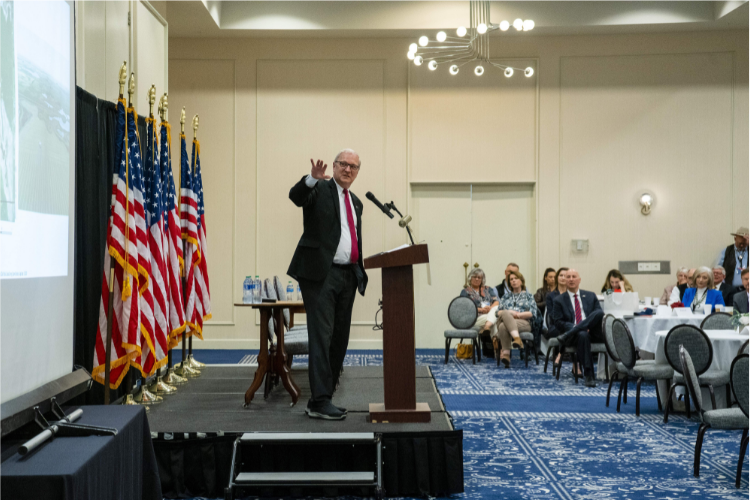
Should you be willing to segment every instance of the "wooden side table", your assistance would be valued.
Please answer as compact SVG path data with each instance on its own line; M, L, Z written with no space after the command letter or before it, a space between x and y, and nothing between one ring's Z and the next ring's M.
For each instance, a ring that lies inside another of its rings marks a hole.
M258 368L255 373L253 381L245 394L245 408L251 403L255 393L265 380L264 398L267 398L272 387L272 382L276 377L280 378L283 385L292 398L292 406L298 402L301 391L293 379L287 361L287 357L284 346L284 332L283 309L289 309L290 315L290 328L293 324L294 313L305 313L304 303L296 301L278 301L273 303L256 303L252 304L238 303L233 304L238 307L248 307L259 310L261 315L260 326L260 350L258 358ZM269 339L268 324L271 317L275 317L276 329L276 346L271 346L269 354Z

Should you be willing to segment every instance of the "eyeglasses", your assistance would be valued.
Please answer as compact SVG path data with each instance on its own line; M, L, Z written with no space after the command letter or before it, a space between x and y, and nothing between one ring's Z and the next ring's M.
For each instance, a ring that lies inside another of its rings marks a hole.
M338 163L343 169L347 169L348 168L352 171L357 171L361 168L359 167L361 166L352 164L345 162L339 161L335 161L335 163Z

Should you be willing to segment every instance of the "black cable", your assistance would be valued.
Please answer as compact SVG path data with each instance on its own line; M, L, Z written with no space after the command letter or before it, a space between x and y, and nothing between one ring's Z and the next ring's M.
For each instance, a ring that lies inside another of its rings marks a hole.
M382 310L382 299L379 299L378 302L379 308L375 315L375 324L372 329L375 331L382 330L383 328L383 323L378 323L378 315Z

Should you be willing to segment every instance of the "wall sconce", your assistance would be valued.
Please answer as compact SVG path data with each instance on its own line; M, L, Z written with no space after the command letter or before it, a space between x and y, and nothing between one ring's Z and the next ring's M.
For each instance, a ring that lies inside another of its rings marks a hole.
M641 207L641 213L644 215L649 215L655 203L655 198L654 194L648 191L643 191L638 200Z

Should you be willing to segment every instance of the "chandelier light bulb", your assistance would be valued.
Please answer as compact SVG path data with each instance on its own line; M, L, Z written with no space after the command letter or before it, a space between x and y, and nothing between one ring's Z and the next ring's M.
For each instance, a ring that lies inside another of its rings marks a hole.
M479 34L483 34L487 32L487 25L484 23L480 23L477 27L477 31Z
M524 71L524 75L527 77L529 77L533 76L534 72L534 69L531 67L527 67Z
M421 66L423 62L423 57L421 56L416 56L414 59L414 64L418 66Z
M499 25L499 26L502 31L506 31L509 29L510 25L510 24L507 20L503 20Z
M456 32L457 34L457 36L462 37L466 35L467 31L467 29L463 26L459 26L461 27L458 27Z
M407 53L407 57L409 60L413 60L415 57L415 53L413 52L409 52Z
M519 31L523 29L523 20L519 18L515 20L514 19L513 26L514 28Z
M433 71L436 70L438 65L436 61L432 60L428 62L428 68Z
M534 21L532 20L526 20L524 21L523 22L523 30L525 31L529 31L533 29L535 25Z
M439 31L436 36L436 40L439 42L443 42L446 40L447 36L445 32L443 31Z
M417 52L418 48L418 47L417 43L411 43L409 46L409 51L415 53Z
M427 36L421 36L419 39L419 45L423 47L428 45L429 40Z
M511 77L513 74L514 73L513 68L507 67L504 72L505 76L507 77Z
M449 71L451 75L455 75L458 74L459 70L459 68L458 66L454 64L455 65L450 66Z
M480 76L484 73L484 69L483 66L480 65L475 68L474 72L476 76Z

